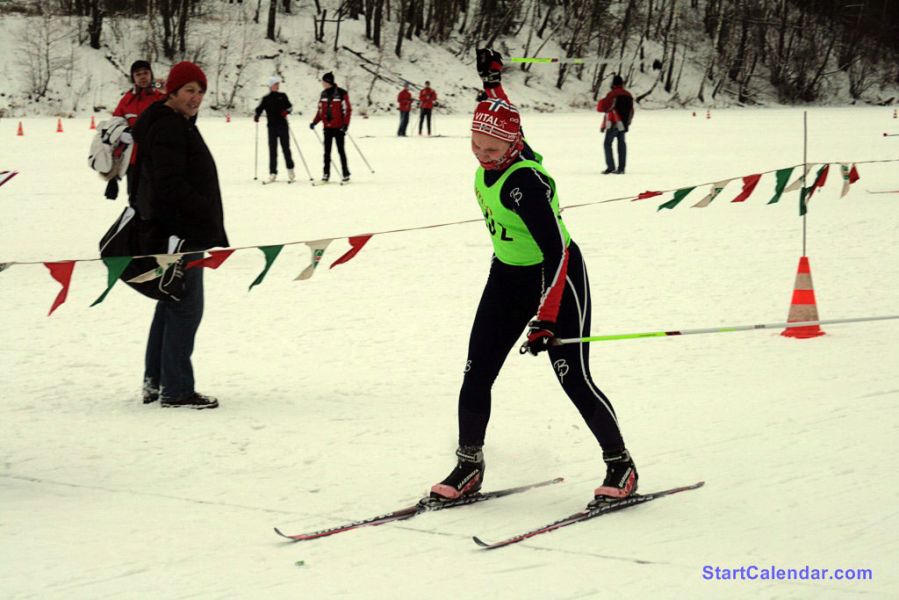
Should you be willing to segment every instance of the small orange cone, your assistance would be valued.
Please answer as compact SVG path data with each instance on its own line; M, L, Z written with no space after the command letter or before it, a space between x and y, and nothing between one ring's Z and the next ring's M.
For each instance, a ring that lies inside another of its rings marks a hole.
M17 133L16 135L19 136L24 136L23 125L21 121L19 121Z
M226 123L230 123L231 121L230 113L226 113Z
M95 117L92 115L89 129L91 130L95 130L96 128Z
M814 292L808 257L802 256L799 261L792 299L788 315L787 322L797 322L818 321L819 317ZM803 339L821 336L825 334L818 325L807 325L809 326L789 327L780 332L782 336Z
M58 123L56 132L58 133L62 133L63 131L63 126L61 120L61 118L58 118Z
M899 118L899 116L897 116L897 109L894 109L893 118L895 119Z
M692 113L693 118L694 117L696 117L696 113L694 110Z
M706 119L710 119L710 110L707 109L706 115Z

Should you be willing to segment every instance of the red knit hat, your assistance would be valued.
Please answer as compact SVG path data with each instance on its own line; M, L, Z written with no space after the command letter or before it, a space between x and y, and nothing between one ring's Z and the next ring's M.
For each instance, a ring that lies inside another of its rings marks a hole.
M501 99L497 98L480 101L475 110L471 127L471 132L479 132L505 142L516 143L521 137L521 126L520 113L515 106Z
M182 87L191 82L196 82L200 84L202 90L205 92L207 88L207 80L205 75L201 68L195 64L187 61L183 61L173 66L170 71L166 80L165 89L168 94L174 94Z

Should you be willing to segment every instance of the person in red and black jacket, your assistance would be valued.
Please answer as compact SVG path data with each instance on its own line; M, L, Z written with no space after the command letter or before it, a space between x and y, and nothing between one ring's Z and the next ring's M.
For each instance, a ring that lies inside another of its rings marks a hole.
M331 151L332 141L336 141L337 149L341 160L342 176L342 181L349 181L350 175L345 150L345 136L350 123L351 113L351 106L348 94L346 90L337 86L333 73L329 72L323 76L322 81L323 90L321 94L315 119L310 124L310 129L314 129L317 123L322 122L324 129L324 164L322 181L328 181L330 177Z
M428 135L431 136L431 116L432 110L437 98L437 94L430 86L430 82L426 80L425 87L419 92L419 98L420 110L419 135L421 135L424 122L427 118Z
M409 83L405 81L403 89L398 93L397 100L400 113L400 123L397 136L405 137L413 100L411 92L409 90Z
M133 127L138 118L148 107L157 102L164 99L164 95L154 87L153 75L150 63L145 60L137 60L131 65L130 74L132 85L132 89L125 93L113 112L113 116L126 118L130 127ZM129 196L133 189L133 167L137 161L138 149L136 145L132 149L130 163L126 175ZM124 144L133 143L130 131L126 131L120 139Z
M627 151L625 136L633 117L634 109L634 103L632 95L624 87L624 80L617 74L613 77L611 91L597 104L597 111L605 113L600 131L605 132L604 149L607 168L603 173L608 174L612 173L625 174ZM619 160L617 170L612 153L612 143L617 137L618 143L618 156Z

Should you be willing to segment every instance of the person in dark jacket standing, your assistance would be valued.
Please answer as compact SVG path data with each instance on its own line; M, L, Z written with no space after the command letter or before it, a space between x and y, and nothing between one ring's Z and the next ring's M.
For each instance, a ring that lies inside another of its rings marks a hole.
M428 135L431 136L431 113L437 98L437 94L430 86L430 82L426 80L425 86L419 93L420 114L419 129L419 135L422 135L423 124L427 119L427 125Z
M255 110L254 122L258 122L262 112L265 111L267 119L268 139L270 160L269 165L270 177L268 183L274 182L277 177L277 147L279 140L288 171L288 178L291 183L295 180L294 164L291 153L287 117L291 111L292 107L287 95L278 91L281 81L280 77L274 76L269 79L270 93L264 96Z
M169 253L191 251L174 267L173 278L182 278L183 291L175 299L158 301L151 326L146 350L143 398L145 405L158 399L163 407L216 408L218 400L196 392L191 359L196 334L203 315L204 297L202 268L183 269L182 265L202 257L202 250L229 244L225 230L221 196L215 162L196 125L197 115L207 87L206 76L198 66L189 62L181 62L172 67L165 84L167 95L165 101L154 104L141 115L134 128L134 137L143 149L137 165L136 210L155 238L168 241Z
M322 122L324 129L324 161L322 181L328 181L330 177L331 154L332 142L336 142L338 152L340 157L343 182L349 181L350 176L345 149L345 136L350 123L351 111L351 105L347 91L337 86L333 73L329 72L323 76L322 81L323 90L321 94L316 115L309 128L314 129L317 123Z
M397 97L398 106L400 114L400 122L397 136L406 137L406 132L413 100L412 95L409 90L409 83L405 81L403 88L399 93Z
M622 77L617 74L613 76L611 91L597 104L597 111L605 113L600 131L605 132L604 149L607 168L603 173L608 174L612 173L621 174L625 173L627 150L625 135L633 118L634 106L632 95L625 89ZM612 152L612 143L616 138L618 142L618 167L616 168Z

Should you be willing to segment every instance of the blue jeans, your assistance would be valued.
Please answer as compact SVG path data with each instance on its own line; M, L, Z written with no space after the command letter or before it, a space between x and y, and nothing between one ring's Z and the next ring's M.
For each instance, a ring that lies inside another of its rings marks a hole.
M160 395L169 398L177 398L194 392L194 378L191 360L195 337L202 318L204 305L203 268L192 268L184 271L186 290L185 296L178 302L166 300L158 301L149 334L145 358L145 369L144 378L148 385L160 389ZM202 253L185 256L185 263L203 257Z
M400 111L400 122L397 136L406 136L406 131L409 121L409 111Z
M618 129L616 124L612 124L605 134L604 145L605 157L607 168L611 170L616 169L612 153L612 146L613 140L618 139L617 145L619 162L617 170L624 171L626 166L627 150L625 138L625 132Z

